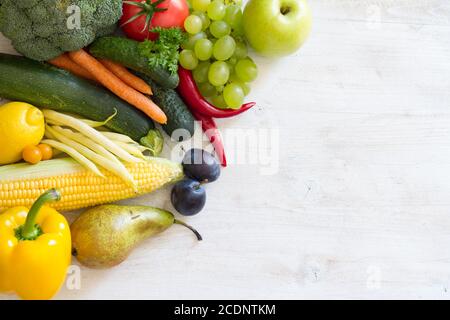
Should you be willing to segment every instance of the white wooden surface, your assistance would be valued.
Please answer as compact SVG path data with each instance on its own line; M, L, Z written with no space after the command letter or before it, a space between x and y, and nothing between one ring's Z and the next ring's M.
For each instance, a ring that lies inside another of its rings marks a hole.
M189 233L178 226L140 246L123 265L111 270L95 271L81 268L81 290L63 289L57 299L232 299L375 298L449 298L450 268L450 2L446 0L310 0L315 19L314 30L309 42L298 54L280 61L257 59L262 73L254 87L252 98L259 102L259 108L238 118L219 122L223 128L264 128L280 129L279 170L275 175L263 175L257 165L235 165L224 171L220 182L209 186L207 208L202 214L187 220L203 233L205 241L198 244ZM130 202L171 208L167 189ZM0 38L1 51L10 51L7 40Z

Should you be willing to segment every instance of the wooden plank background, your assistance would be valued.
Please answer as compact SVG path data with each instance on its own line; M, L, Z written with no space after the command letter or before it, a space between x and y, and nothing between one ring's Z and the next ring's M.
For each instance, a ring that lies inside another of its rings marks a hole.
M446 0L310 0L314 16L314 29L308 44L296 55L276 62L258 58L261 72L250 97L260 103L257 109L238 118L219 122L224 129L260 129L279 134L279 143L266 147L266 152L273 151L278 168L275 174L264 174L263 165L234 165L225 171L220 181L207 187L208 199L206 210L202 214L186 220L203 232L205 242L198 244L189 232L177 227L143 244L119 267L104 271L81 269L81 288L64 287L57 299L140 299L194 299L411 298L449 299L450 270L450 2ZM128 202L161 206L170 209L169 188ZM7 40L0 37L0 51L11 51ZM245 146L235 153L250 152Z

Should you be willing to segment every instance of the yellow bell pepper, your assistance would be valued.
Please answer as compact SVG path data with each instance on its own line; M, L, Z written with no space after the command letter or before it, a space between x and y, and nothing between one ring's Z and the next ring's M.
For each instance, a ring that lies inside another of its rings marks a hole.
M0 292L14 292L23 299L30 300L42 300L51 299L59 290L64 282L71 259L71 240L70 229L65 217L52 208L45 206L48 201L58 201L61 196L58 190L52 189L40 196L33 205L29 211L24 207L18 207L10 209L0 215Z

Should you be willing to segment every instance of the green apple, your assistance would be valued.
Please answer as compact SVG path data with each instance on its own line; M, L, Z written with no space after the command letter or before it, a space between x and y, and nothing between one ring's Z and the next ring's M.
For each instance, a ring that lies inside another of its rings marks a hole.
M246 38L250 44L258 54L269 57L279 57L288 55L297 51L303 44L306 40L311 30L312 19L311 12L306 0L249 0L245 8L243 18L243 25Z

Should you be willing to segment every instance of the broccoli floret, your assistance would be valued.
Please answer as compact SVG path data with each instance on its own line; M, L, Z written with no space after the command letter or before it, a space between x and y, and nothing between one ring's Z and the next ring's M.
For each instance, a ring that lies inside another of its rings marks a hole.
M10 38L11 35L16 35L13 41L18 41L20 42L30 40L34 37L30 33L22 32L22 30L28 30L31 28L32 24L23 11L17 7L4 4L5 1L2 0L0 10L0 30L6 37ZM7 23L8 17L12 17L12 16L16 17L16 23Z
M36 6L38 4L42 1L40 0L35 0L23 1L19 0L18 2L17 0L17 6L20 8L24 9ZM4 2L6 1L2 1L0 0L0 2Z
M122 0L0 0L0 31L11 40L13 45L18 52L29 58L40 61L46 61L54 58L67 51L74 51L87 46L97 38L114 32L122 13ZM80 26L70 29L68 22L71 15L68 11L69 6L77 6L80 10Z
M62 52L59 48L55 47L48 39L36 37L31 41L25 41L19 42L13 41L12 44L16 50L20 53L25 54L30 58L43 61L48 59L49 60L60 55Z

